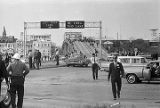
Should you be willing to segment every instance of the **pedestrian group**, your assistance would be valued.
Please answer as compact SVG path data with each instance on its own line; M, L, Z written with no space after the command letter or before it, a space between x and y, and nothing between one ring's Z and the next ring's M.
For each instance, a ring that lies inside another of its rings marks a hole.
M21 58L19 54L17 53L15 53L11 59L9 63L5 61L5 63L2 59L2 54L0 54L0 84L1 86L2 79L5 78L6 84L11 87L10 88L9 92L11 95L11 104L12 108L22 108L23 106L24 87L25 78L28 73L29 73L29 69L24 62L23 62L19 59ZM2 104L1 106L0 104L0 108L3 108ZM16 101L16 97L17 95L18 99Z
M122 85L122 81L121 79L124 75L124 69L122 63L118 62L117 60L117 56L114 56L113 58L113 62L111 62L109 66L108 80L109 82L111 77L112 91L113 95L113 99L116 100L118 98L120 98L120 94ZM90 59L90 60L92 64L92 72L93 80L98 80L98 70L100 70L100 65L99 60L97 56L97 54L93 53L91 58Z

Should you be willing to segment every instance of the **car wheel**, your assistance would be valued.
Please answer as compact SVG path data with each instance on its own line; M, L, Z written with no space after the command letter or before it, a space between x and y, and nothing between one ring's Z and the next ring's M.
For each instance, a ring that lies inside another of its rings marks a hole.
M9 107L11 103L11 96L9 92L8 91L5 98L2 102L2 104L3 108L9 108Z
M137 82L137 78L135 74L131 74L127 76L127 81L128 83L133 84Z

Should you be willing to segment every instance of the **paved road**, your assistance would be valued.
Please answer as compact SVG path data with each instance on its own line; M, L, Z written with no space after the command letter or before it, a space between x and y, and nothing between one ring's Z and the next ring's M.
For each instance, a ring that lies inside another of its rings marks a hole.
M121 99L119 100L113 101L112 97L111 86L110 82L107 81L107 73L103 72L99 72L99 80L92 80L91 72L91 68L71 67L60 67L56 68L52 68L36 70L32 70L26 78L25 87L24 108L76 108L76 107L80 108L84 108L89 105L92 106L97 106L97 105L101 106L106 105L110 108L109 105L119 102L121 107L119 108L160 108L160 87L159 83L153 83L147 84L149 83L144 82L141 84L128 84L125 79L124 81L123 79L123 86L122 90Z

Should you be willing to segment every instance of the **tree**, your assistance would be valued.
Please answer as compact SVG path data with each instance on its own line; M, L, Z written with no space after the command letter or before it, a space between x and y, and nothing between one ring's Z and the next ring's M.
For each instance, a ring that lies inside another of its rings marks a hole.
M145 53L146 53L148 48L150 47L148 42L142 39L137 39L133 41L133 45L135 49L136 47L138 50L139 51Z

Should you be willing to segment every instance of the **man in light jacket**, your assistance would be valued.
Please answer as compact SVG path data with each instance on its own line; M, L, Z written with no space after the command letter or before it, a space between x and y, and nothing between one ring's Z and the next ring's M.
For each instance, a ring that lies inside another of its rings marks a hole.
M10 88L11 96L11 100L12 108L22 108L23 104L24 89L24 85L25 77L29 72L29 68L27 67L25 63L23 63L20 59L20 55L17 53L15 53L13 57L12 56L13 61L7 68L8 73L10 74L11 80ZM16 103L16 93L18 96L17 106L16 104L15 101Z

